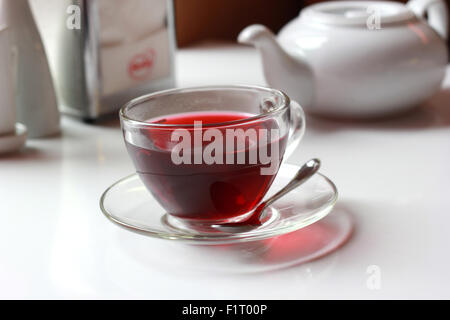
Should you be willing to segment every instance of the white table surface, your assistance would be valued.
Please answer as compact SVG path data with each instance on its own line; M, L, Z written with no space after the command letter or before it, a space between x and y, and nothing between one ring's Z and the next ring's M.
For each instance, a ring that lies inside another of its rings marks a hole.
M208 270L208 253L196 247L146 237L129 232L113 224L101 214L98 203L103 190L118 179L134 171L125 149L117 121L109 121L95 125L88 125L71 118L62 117L62 137L27 141L27 147L21 154L0 158L0 298L111 298L220 299L413 298L450 298L450 89L444 89L428 104L404 117L372 123L344 123L308 118L308 129L300 147L287 162L299 164L313 156L322 159L324 173L334 180L340 192L337 210L351 213L356 228L349 241L338 250L320 259L285 269L245 273ZM221 44L213 45L205 44L178 51L177 56L178 86L239 83L248 84L264 84L259 57L252 48ZM368 267L374 265L380 272L378 290L368 286ZM174 260L175 252L182 252L185 266ZM450 72L443 85L450 88ZM196 269L200 262L205 268ZM188 264L191 254L193 265Z

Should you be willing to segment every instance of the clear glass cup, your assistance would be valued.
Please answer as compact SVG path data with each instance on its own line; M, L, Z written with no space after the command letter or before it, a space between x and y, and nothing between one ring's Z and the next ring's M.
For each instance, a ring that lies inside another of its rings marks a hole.
M139 97L126 104L120 111L120 117L125 143L130 156L143 183L168 214L185 222L215 224L238 222L247 218L262 199L272 183L283 159L292 153L302 138L305 128L305 118L301 107L281 91L269 88L254 86L207 86L191 88L166 90Z

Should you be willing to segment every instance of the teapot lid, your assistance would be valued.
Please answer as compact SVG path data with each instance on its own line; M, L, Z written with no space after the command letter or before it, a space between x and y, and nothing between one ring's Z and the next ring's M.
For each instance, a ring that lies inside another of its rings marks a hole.
M302 10L300 16L302 20L312 22L335 25L366 25L370 17L379 18L380 23L386 23L399 22L412 19L416 17L414 13L404 5L400 3L388 1L334 1L330 2L320 3L309 6Z

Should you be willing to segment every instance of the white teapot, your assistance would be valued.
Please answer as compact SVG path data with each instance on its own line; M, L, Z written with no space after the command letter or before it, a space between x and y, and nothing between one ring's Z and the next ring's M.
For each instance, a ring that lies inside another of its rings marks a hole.
M378 117L401 112L422 104L439 89L444 76L448 59L446 43L448 21L446 6L444 0L411 0L405 5L396 2L384 1L335 1L316 4L303 9L299 17L287 24L280 32L276 40L272 32L262 25L252 25L244 29L237 38L239 42L253 45L261 51L265 77L269 85L281 89L301 104L306 111L316 114L335 117L356 118L365 118ZM426 13L428 21L424 19Z

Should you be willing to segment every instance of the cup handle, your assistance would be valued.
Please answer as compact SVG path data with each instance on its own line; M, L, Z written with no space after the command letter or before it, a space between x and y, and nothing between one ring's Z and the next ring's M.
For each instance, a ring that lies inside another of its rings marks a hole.
M296 102L291 100L290 105L290 128L289 137L285 154L285 159L291 156L297 147L305 132L305 125L306 127L305 119L305 115L303 110L300 105Z
M415 13L418 17L425 18L425 13L428 17L428 23L442 38L446 40L448 36L448 16L447 12L446 3L442 0L411 0L407 3L407 7Z

